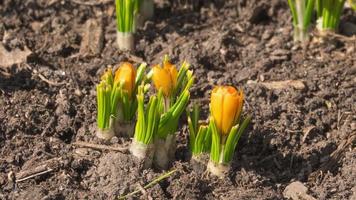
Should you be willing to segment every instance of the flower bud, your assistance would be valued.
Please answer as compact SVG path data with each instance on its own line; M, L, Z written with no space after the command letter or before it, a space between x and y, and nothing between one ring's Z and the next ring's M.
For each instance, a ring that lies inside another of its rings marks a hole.
M228 135L231 129L237 122L237 118L239 117L242 110L243 102L244 95L242 90L238 91L233 87L231 86L218 86L213 89L211 96L211 111L216 125L220 133L224 135Z
M177 83L177 70L174 65L173 65L167 61L166 63L165 61L163 68L161 66L157 65L153 67L153 74L152 78L154 85L157 90L162 89L163 93L166 97L170 96Z
M131 97L132 95L133 90L135 86L135 83L136 71L132 64L128 62L125 62L121 64L119 68L115 73L114 83L116 84L117 83L122 84L123 89L127 91L128 92L128 96Z
M163 68L168 71L169 71L173 85L173 88L175 88L177 84L177 79L178 73L176 68L175 65L172 64L168 61L164 61L164 63Z

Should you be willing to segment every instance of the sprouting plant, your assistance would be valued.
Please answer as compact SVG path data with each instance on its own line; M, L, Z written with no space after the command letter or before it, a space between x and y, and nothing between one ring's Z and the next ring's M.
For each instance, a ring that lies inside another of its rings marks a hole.
M97 108L98 106L97 121L98 129L97 136L108 140L116 134L119 135L124 134L120 132L126 132L125 134L129 135L132 133L128 133L126 128L122 129L125 123L129 122L131 123L134 119L137 108L137 101L135 97L137 93L137 86L144 80L144 72L146 68L146 64L144 63L139 66L138 73L131 63L124 62L120 66L114 76L111 68L108 69L101 78L101 82L96 86L97 92Z
M142 0L115 0L116 6L116 13L117 35L117 41L119 49L124 50L133 50L134 48L134 34L136 30L137 18Z
M203 153L207 152L210 150L211 142L211 132L208 125L201 125L199 124L200 114L200 109L197 104L194 104L191 112L187 111L187 116L189 131L189 148L192 153L193 158L199 156Z
M156 148L154 159L155 165L159 168L165 169L174 155L175 149L175 131L177 130L179 119L186 107L190 98L190 94L189 90L193 84L194 78L192 71L189 70L189 64L184 61L178 73L174 65L170 63L168 57L166 56L163 62L163 67L159 65L154 66L151 73L152 75L152 80L157 91L162 92L163 96L158 112L160 113L160 121L158 130L155 138Z
M146 63L141 64L138 68L136 73L136 70L132 64L128 62L123 62L119 67L115 73L114 84L113 88L119 87L119 100L118 100L115 124L115 130L116 134L123 136L132 136L133 132L134 122L137 109L137 100L136 96L139 84L141 84L145 77Z
M308 40L308 35L309 27L312 21L312 16L314 8L315 0L288 0L288 3L292 14L294 30L294 40L297 41L303 41L301 42Z
M251 117L247 117L241 122L241 115L243 107L244 96L242 91L237 91L234 87L230 86L218 86L213 89L211 96L211 101L210 106L211 110L211 114L209 127L212 133L212 140L210 154L210 161L208 165L208 169L211 173L221 177L228 171L228 167L232 159L239 140L242 134L248 125L250 121Z
M113 88L113 77L112 70L110 67L104 74L101 78L101 82L96 86L97 96L97 121L98 129L97 136L104 139L109 139L115 135L113 127L114 122L114 118L116 114L119 95L119 88L117 87Z
M144 104L144 93L148 90L148 86L141 85L138 89L137 100L138 100L137 119L135 130L134 138L130 149L133 155L139 159L144 160L144 166L147 168L151 166L154 152L153 140L158 128L160 117L159 112L157 112L159 106L159 102L162 98L162 93L159 93L158 96L151 96L146 106Z
M317 21L317 27L321 32L326 31L336 31L339 25L341 15L345 2L345 0L316 0L316 8L318 20Z

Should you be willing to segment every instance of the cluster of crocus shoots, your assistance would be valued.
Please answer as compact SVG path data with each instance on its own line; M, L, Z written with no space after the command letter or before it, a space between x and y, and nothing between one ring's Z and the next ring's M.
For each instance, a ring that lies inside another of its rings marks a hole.
M309 28L313 21L313 17L314 11L316 11L317 21L317 26L318 30L322 33L326 31L336 31L338 27L340 21L340 17L346 0L287 0L292 14L294 30L294 40L303 42L308 40L309 36Z
M160 121L155 140L155 147L154 162L157 168L165 169L173 159L176 145L175 133L177 130L180 117L185 110L188 104L190 98L190 94L189 90L193 83L194 79L192 71L189 70L189 64L184 61L178 72L175 65L171 64L167 56L166 56L162 64L154 66L151 72L152 76L152 80L156 90L158 93L162 93L162 97L158 111L160 114Z
M209 125L199 125L198 120L199 116L199 112L197 108L193 108L193 111L188 116L188 121L190 133L190 147L192 154L192 159L199 159L200 156L205 153L210 152L210 159L207 168L211 173L219 177L224 177L228 171L232 159L239 140L242 134L250 122L251 117L249 116L242 120L241 113L242 113L244 97L242 91L237 90L231 86L218 86L213 89L211 95L210 110L211 114L209 118Z
M98 123L97 137L105 139L109 139L116 135L119 136L131 136L133 133L134 120L137 107L137 100L135 97L137 93L137 89L143 80L144 76L144 72L146 68L146 64L144 63L139 66L137 71L131 63L125 62L119 66L114 75L111 67L110 66L101 78L101 82L96 86L97 94L97 125Z
M135 67L129 63L122 63L113 76L113 70L110 68L105 72L97 86L98 118L98 136L105 139L109 139L115 135L133 137L130 149L131 154L142 161L144 169L153 166L159 169L167 169L174 158L176 147L176 134L181 116L186 109L190 99L190 89L194 81L193 73L189 68L189 64L184 61L178 71L175 65L170 62L167 55L161 64L153 66L150 71L146 73L146 64L141 64L136 71ZM208 123L200 123L200 108L194 104L192 111L187 113L188 125L190 134L189 139L189 147L192 153L192 159L199 160L202 155L209 155L210 159L206 167L212 174L223 177L227 172L239 140L250 121L250 117L242 118L242 113L244 98L242 90L237 90L231 86L217 86L211 91L210 114ZM125 128L128 123L132 128L135 123L134 136L132 129ZM150 80L155 89L151 90Z
M144 87L140 88L138 98L139 105L135 135L131 148L133 155L140 159L144 159L144 166L149 167L152 163L156 168L163 169L167 169L172 160L173 160L176 148L175 133L177 130L180 117L186 108L190 98L190 94L189 89L191 88L194 79L192 71L189 70L189 64L185 62L183 63L178 71L175 65L170 62L168 57L166 55L162 64L153 66L152 70L148 73L147 78L153 82L155 94L150 96L149 102L145 108L143 101L143 95L145 91Z
M288 0L288 2L292 15L293 19L294 33L294 40L297 41L304 41L308 40L309 34L308 36L309 27L312 21L312 15L314 8L315 0Z
M160 169L167 169L174 156L176 147L175 134L177 130L180 117L187 107L190 97L190 89L194 80L193 72L189 68L189 64L184 61L179 70L169 60L167 55L161 65L156 65L146 74L145 72L146 64L141 64L137 71L130 63L123 63L117 70L114 77L111 67L106 71L97 87L98 117L98 137L106 139L110 139L113 135L134 137L130 149L131 153L139 159L144 161L144 167L149 167L153 164ZM144 101L147 93L151 93L148 101ZM148 81L151 81L155 88L150 91L151 85ZM135 123L134 135L131 134L133 129ZM128 123L131 129L127 128Z
M154 4L153 0L115 0L116 8L116 13L117 35L117 42L119 50L127 50L131 51L134 50L135 44L135 34L137 26L141 26L144 22L152 17L154 13Z

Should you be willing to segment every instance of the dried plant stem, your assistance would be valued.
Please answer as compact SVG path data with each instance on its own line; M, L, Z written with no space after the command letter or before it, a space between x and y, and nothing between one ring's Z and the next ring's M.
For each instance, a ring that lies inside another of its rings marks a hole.
M170 176L177 171L177 169L173 169L175 170L172 170L164 174L163 174L152 181L143 187L143 189L147 189L151 187L164 179L168 178ZM127 199L127 198L139 193L142 192L142 187L140 190L140 188L126 195L119 197L117 198L120 199Z

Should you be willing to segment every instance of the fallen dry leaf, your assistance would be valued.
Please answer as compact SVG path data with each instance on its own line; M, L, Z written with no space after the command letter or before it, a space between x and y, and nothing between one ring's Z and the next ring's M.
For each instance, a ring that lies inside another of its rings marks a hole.
M265 82L261 82L261 84L265 86L267 88L272 90L275 89L284 89L291 88L291 87L296 89L301 90L305 88L305 87L304 83L300 80L287 80L283 81L277 81Z
M10 51L8 51L0 42L0 67L6 67L4 68L10 67L15 64L19 64L27 61L27 57L33 52L26 47L25 46L24 50L18 49L14 49Z

